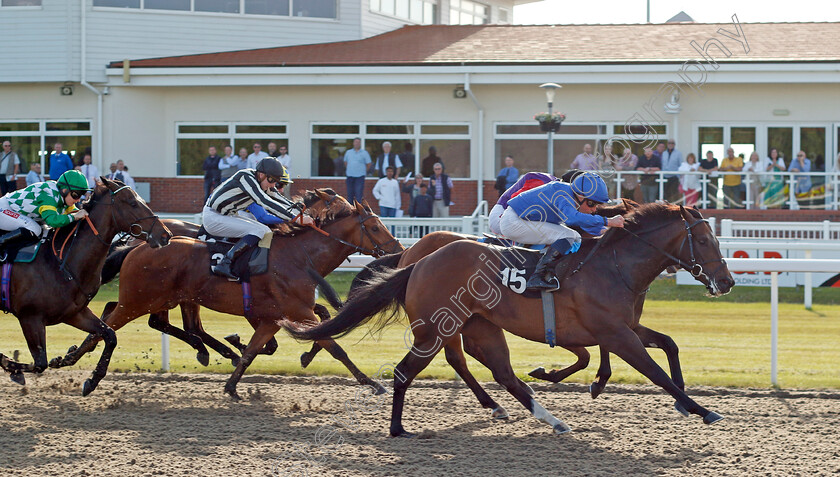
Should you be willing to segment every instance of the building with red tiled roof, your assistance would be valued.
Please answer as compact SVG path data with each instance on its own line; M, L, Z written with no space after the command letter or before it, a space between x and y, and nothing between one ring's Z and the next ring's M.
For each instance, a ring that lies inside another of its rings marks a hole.
M495 201L497 194L492 187L505 155L512 155L519 170L565 170L588 143L600 153L606 144L640 154L643 144L674 138L679 151L703 157L708 150L720 159L728 146L747 157L756 150L763 159L771 147L779 148L788 164L801 148L817 170L837 171L840 92L840 23L740 23L734 16L731 22L715 24L571 25L518 26L504 25L410 25L365 39L173 56L114 58L105 69L107 96L101 97L105 156L126 160L138 181L151 184L151 205L161 211L199 211L201 206L201 162L209 145L251 149L254 142L287 144L292 158L291 172L297 187L331 186L340 192L344 189L342 154L357 136L375 159L386 140L398 151L405 151L403 174L421 172L430 147L435 147L454 184L452 213L469 214L481 200ZM553 106L567 118L552 140L553 162L549 163L547 135L532 117L547 109L545 93L537 87L546 82L560 83ZM837 209L837 177L829 174L814 180L824 182L822 195L802 206ZM615 185L616 174L606 177Z

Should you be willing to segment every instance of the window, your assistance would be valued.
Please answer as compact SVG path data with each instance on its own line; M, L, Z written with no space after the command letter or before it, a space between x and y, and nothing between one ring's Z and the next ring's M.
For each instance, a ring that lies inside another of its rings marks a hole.
M239 15L243 14L303 17L333 19L337 19L337 0L93 0L93 5L97 7L128 8L154 10L186 11L216 13ZM5 6L7 2L16 3L33 2L37 0L1 0ZM36 2L40 6L40 0ZM394 0L390 0L393 6Z
M370 0L370 11L393 16L420 24L435 24L435 15L438 6L436 0Z
M218 155L223 155L225 145L232 145L233 153L238 155L240 150L245 147L247 154L253 153L253 147L254 143L260 143L263 151L268 152L268 144L273 141L278 147L283 146L288 147L288 125L281 124L212 123L179 123L176 128L177 158L177 175L203 175L202 165L210 146L216 147Z
M470 126L466 124L423 124L417 123L391 124L371 123L369 124L313 124L311 137L312 145L311 171L313 176L344 177L343 155L346 150L352 147L353 139L359 136L362 140L362 147L368 151L374 163L383 150L382 146L386 141L392 143L391 151L400 155L403 165L401 174L421 172L425 175L430 175L431 168L436 159L429 155L429 149L434 147L438 158L443 162L447 174L454 178L470 178L470 159L471 155Z
M12 149L17 153L21 160L20 174L28 174L31 164L40 163L42 167L42 173L47 175L49 167L49 156L52 152L56 142L61 142L65 153L77 164L81 163L83 153L91 151L91 142L90 121L70 121L62 122L41 120L39 121L9 122L0 122L0 141L9 140L12 144Z
M489 6L468 0L450 0L450 18L449 25L487 24L489 21Z
M510 23L510 11L506 9L502 8L499 8L498 13L498 23L502 24L506 24Z
M0 0L0 6L6 7L23 6L42 6L42 0Z
M140 8L140 0L93 0L93 6L104 7L131 8Z

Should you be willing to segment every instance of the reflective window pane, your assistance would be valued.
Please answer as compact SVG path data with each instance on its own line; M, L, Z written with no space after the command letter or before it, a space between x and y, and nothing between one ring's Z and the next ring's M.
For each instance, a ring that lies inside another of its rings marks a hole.
M409 0L396 0L396 5L395 12L396 16L403 18L409 18Z
M190 11L191 7L190 0L144 0L144 8L147 9L173 10L182 11Z
M40 136L21 137L7 136L5 137L0 137L0 140L4 141L8 140L12 145L11 149L17 154L21 161L20 170L20 174L27 174L32 163L40 163L41 159L40 150Z
M90 131L90 122L46 122L46 131Z
M0 2L0 6L42 6L42 0L3 0Z
M208 155L208 150L210 146L216 147L218 151L223 151L223 146L229 143L229 139L224 137L217 138L187 139L177 139L177 175L203 175L202 165L204 160Z
M756 150L756 132L754 127L732 127L730 131L730 145L733 149L736 156L743 154L743 159L745 163L749 160L750 155Z
M437 156L439 160L444 166L444 173L453 178L469 178L470 174L470 141L458 139L420 139L420 150L423 157L421 160L421 171L428 172L427 167L431 161L426 160L429 158L428 149L433 146L437 149ZM431 175L431 173L423 175Z
M75 165L80 165L85 151L91 151L91 136L73 136L58 135L54 136L45 136L45 146L47 150L45 154L45 161L43 173L46 176L49 172L49 155L54 151L54 145L59 141L62 145L62 151L68 155ZM58 177L50 179L55 180Z
M367 125L366 128L366 133L369 134L413 134L414 130L414 127L410 125Z
M715 158L720 159L722 158L724 153L723 134L723 127L699 127L699 140L698 161L701 159L705 159L707 151L712 151Z
M239 13L240 1L238 0L194 0L194 7L195 11L210 12L233 13Z
M540 129L539 125L536 124L532 125L508 125L502 124L497 126L497 134L541 134L545 135L546 133Z
M133 8L140 8L140 0L93 0L93 6L110 7Z
M178 132L181 134L228 134L228 126L224 125L178 125Z
M343 161L343 156L345 151L353 147L353 139L313 139L311 149L313 157L311 162L312 166L312 174L316 176L339 177L344 177L345 173L345 167Z
M39 123L28 123L24 122L20 123L4 123L0 122L0 132L7 131L39 131Z
M286 125L238 125L234 128L237 134L286 134Z
M331 125L317 124L313 126L313 134L359 134L359 125Z
M769 158L770 149L777 148L780 157L784 158L786 164L788 164L793 155L792 146L793 136L793 128L789 127L768 127L768 148L767 155Z
M336 0L294 0L293 5L293 16L317 18L337 18L336 5Z
M800 149L806 153L806 157L811 160L811 171L825 171L825 161L826 129L822 127L800 127Z
M289 0L245 0L245 13L250 14L277 15L289 15Z
M423 4L422 0L410 0L410 12L409 16L410 20L416 23L423 23Z
M434 24L436 16L436 10L437 6L431 3L424 2L423 7L424 8L423 13L423 24Z
M543 172L547 170L547 140L545 139L512 139L496 140L496 156L498 160L494 167L494 172L498 173L501 168L504 167L503 160L505 156L510 155L514 158L515 166L522 175L528 172Z
M469 134L469 125L421 125L421 134Z

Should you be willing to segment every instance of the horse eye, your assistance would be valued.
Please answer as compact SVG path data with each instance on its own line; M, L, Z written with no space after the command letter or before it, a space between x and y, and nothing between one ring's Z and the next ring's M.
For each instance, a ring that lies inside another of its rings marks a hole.
M707 244L707 240L704 238L700 238L698 241L700 245L705 245Z
M377 226L373 226L372 229L373 232L377 232L379 231L379 227Z
M131 201L130 204L131 207L134 208L138 207L138 205L137 201Z

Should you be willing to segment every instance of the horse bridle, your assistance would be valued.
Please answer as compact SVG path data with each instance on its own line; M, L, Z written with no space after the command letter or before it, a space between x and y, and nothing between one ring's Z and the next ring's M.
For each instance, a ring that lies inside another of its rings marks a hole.
M705 277L710 283L711 279L705 272L702 266L710 263L719 262L725 266L725 259L721 258L698 262L695 255L692 229L696 226L702 223L708 224L707 219L700 219L695 222L690 224L681 213L681 219L685 227L686 235L681 243L677 253L681 253L686 243L688 244L691 263L687 263L681 259L671 254L663 249L640 236L642 234L646 234L668 227L671 223L643 231L638 234L630 230L622 228L628 233L637 238L657 251L678 264L681 268L687 271L696 278Z
M137 219L129 226L128 232L122 232L147 242L150 234L144 230L140 222L150 219L158 220L157 214ZM111 199L110 203L106 203L101 205L115 206L115 195L125 189L131 189L129 185L124 185L113 191L109 190ZM110 246L111 244L102 239L90 220L86 220L94 232L94 236L102 243ZM111 211L112 219L117 223L117 213L114 212L115 207L111 207ZM120 220L124 217L122 210L118 211ZM91 203L100 204L100 202L96 199L92 199Z
M366 210L366 215L357 217L357 221L360 227L362 234L375 246L371 249L367 248L349 242L334 236L314 225L311 226L326 236L336 241L354 249L354 251L373 256L378 258L389 253L383 249L384 247L398 241L398 239L394 238L382 244L378 243L368 229L364 222L378 217L374 214L368 214ZM335 200L337 196L333 196L328 199L321 199L326 203L328 210ZM302 217L303 211L302 209L299 217Z

